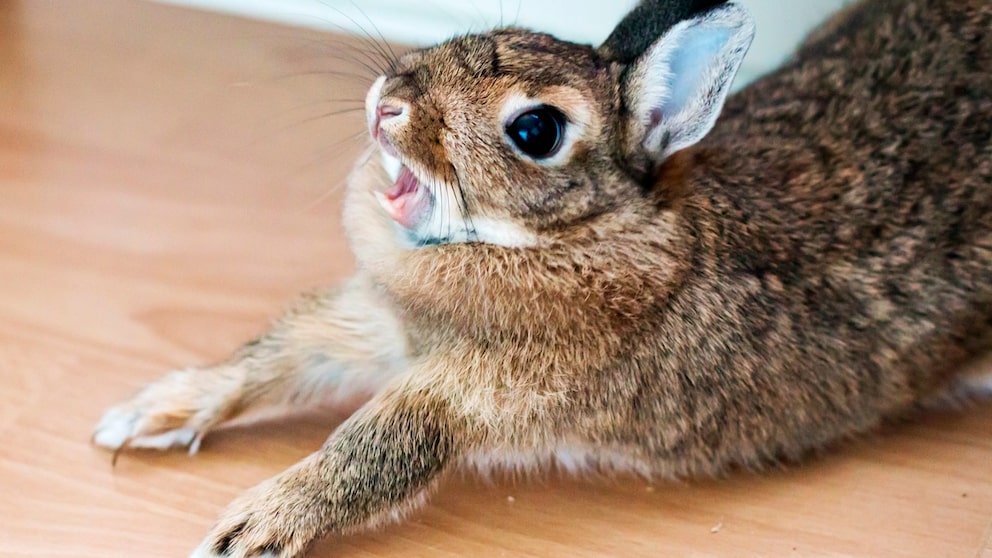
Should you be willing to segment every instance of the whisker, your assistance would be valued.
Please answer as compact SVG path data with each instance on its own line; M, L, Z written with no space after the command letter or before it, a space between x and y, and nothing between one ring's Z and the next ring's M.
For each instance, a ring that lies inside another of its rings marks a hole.
M379 50L379 46L369 37L367 31L361 30L366 34L364 35L354 32L354 30L337 23L329 19L316 16L309 14L297 14L300 18L313 20L319 23L321 27L331 27L338 31L356 39L371 50L356 47L355 45L347 45L347 47L366 55L368 61L377 68L372 72L376 75L380 75L385 72L385 67L381 64L387 60L382 60L373 55L377 54L381 56L382 54ZM327 38L322 40L314 39L302 39L321 44L331 43L340 46L346 41ZM326 3L327 2L321 2L325 7L339 12L345 18L350 19L347 15ZM357 59L352 59L357 63Z
M472 218L472 214L469 210L468 199L465 195L465 188L455 166L450 164L451 168L451 173L455 178L455 187L452 191L459 197L456 201L461 212L464 223L467 227L467 236L471 238L477 235L477 231L475 227L475 222Z
M471 5L473 9L479 17L474 21L480 22L483 29L489 27L489 23L486 15L480 8L478 3L474 0L469 0L469 4Z
M428 221L429 223L434 221L435 217L438 213L438 205L442 202L437 194L440 190L438 189L437 184L432 183L429 187L430 191L434 198L431 204L430 212L428 216ZM422 246L426 244L427 238L422 239L423 243Z
M356 107L352 107L326 112L297 122L297 124L303 124L329 117L357 112L364 112L365 110L364 106L358 106Z
M394 73L399 62L399 58L396 54L389 42L383 35L381 31L372 19L352 0L350 3L369 23L380 39L390 55L390 63L389 70Z
M455 183L458 195L458 201L463 217L467 222L468 228L468 234L471 238L477 236L477 230L470 212L464 188L461 181L456 172L454 172L456 179Z
M293 128L318 121L329 117L361 112L364 113L365 109L363 105L360 107L353 107L326 112L299 120L287 123L271 131L271 133L276 134L282 133ZM364 130L359 133L364 134Z
M342 10L331 5L326 1L320 1L320 3L329 9L334 11L352 23L362 34L356 35L364 43L373 49L382 59L378 61L386 63L380 67L380 74L387 74L387 69L395 67L395 62L390 58L389 53L383 47L361 23ZM332 24L348 32L343 26Z
M274 38L288 39L318 47L321 54L328 56L363 67L370 72L370 77L374 78L382 73L380 65L382 61L375 57L376 52L369 50L367 41L364 49L361 44L356 45L354 40L346 38L336 38L328 34L319 38L285 34L279 35L275 33ZM362 37L354 35L350 30L327 19L308 15L303 17L318 20L321 24L335 27L338 31L361 41ZM362 55L364 60L353 54L358 53Z
M283 181L297 177L313 167L319 162L323 161L328 152L334 151L343 145L352 142L361 138L366 133L364 131L345 137L329 145L323 147L316 150L313 155L294 169L287 170L284 175L277 179ZM275 187L278 186L274 181L270 186ZM338 158L342 157L343 153L338 153ZM331 193L337 192L332 189ZM327 194L323 198L328 196L331 194ZM273 181L278 180L274 177Z
M352 112L364 111L364 103L356 100L335 100L320 100L288 108L273 114L263 120L262 124L269 128L269 133L275 134L284 132L294 127L339 114L346 114ZM289 122L284 122L285 118L302 110L325 105L340 105L347 108L328 112Z
M369 71L373 79L378 76L384 73L384 69L382 64L382 60L377 57L379 51L371 51L365 48L360 48L353 45L348 45L344 43L346 47L345 52L347 52L351 49L361 54L363 59L352 56L348 57L347 60L362 66ZM335 41L338 43L343 43L343 41Z
M439 237L443 228L445 234L441 237L449 240L451 237L451 223L452 219L450 203L450 190L445 185L444 191L445 189L443 220L439 222Z
M258 80L259 83L272 83L284 81L292 79L320 76L329 76L339 78L346 78L353 79L358 81L371 83L371 76L362 74L337 70L311 70L307 71L287 73L283 74L277 74L263 80Z
M300 214L311 211L334 195L347 187L347 178L343 177L314 200L300 209ZM371 151L376 149L376 145L369 140L364 151L358 157L363 158L369 156ZM351 139L357 139L357 135L350 138Z
M341 139L323 148L324 152L325 151L336 148L346 143L353 141L362 137L367 137L367 133L365 130L361 130L351 135Z
M296 213L298 216L312 211L320 205L344 189L347 185L347 178L341 178L325 191L312 201L301 207Z
M325 99L321 99L293 107L280 114L285 114L289 112L311 107L331 104L340 105L348 105L356 107L364 107L365 101L362 99L351 98L347 99L339 98L329 98Z
M460 29L469 27L474 24L474 20L465 21L465 20L459 17L450 10L450 5L446 6L432 0L420 0L429 5L437 12L444 17L450 22L456 25Z
M436 232L434 236L440 240L442 228L439 223L444 216L444 210L443 206L444 202L443 189L443 184L435 181L432 184L432 191L437 193L434 204L432 204L430 217L430 221L433 225L436 216L438 222L435 230Z
M330 40L338 50L328 50L323 53L324 56L359 66L369 73L364 78L371 81L383 73L381 62L376 53L341 40Z

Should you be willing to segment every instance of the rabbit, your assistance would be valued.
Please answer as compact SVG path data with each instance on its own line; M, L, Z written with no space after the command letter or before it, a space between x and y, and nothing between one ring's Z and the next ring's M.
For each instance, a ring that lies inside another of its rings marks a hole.
M815 31L785 65L732 96L731 87L756 30L748 11L735 2L644 0L596 48L513 27L463 36L403 55L369 90L365 110L374 147L361 157L349 178L344 213L348 241L358 261L355 276L336 287L306 295L266 333L217 365L173 372L107 412L96 428L94 442L109 449L197 447L205 434L235 416L341 397L361 397L366 402L312 455L233 501L192 557L299 556L322 535L358 532L395 521L423 505L447 471L460 470L537 472L556 467L577 474L641 474L657 479L709 476L800 460L888 421L911 417L933 398L955 393L978 397L992 388L992 377L961 370L989 350L992 318L992 5L985 0L873 0L854 4Z

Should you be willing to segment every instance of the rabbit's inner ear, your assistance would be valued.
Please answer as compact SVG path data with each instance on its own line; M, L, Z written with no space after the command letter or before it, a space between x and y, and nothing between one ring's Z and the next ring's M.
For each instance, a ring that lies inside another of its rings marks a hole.
M634 120L630 124L633 135L654 160L660 162L672 154L697 143L711 130L723 106L734 79L753 39L754 27L751 17L743 7L731 3L710 11L696 18L679 23L659 39L628 69L624 85L624 93L630 106L634 108Z

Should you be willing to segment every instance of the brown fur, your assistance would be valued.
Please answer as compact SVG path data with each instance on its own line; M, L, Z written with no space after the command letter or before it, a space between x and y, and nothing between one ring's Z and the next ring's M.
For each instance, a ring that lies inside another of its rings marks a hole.
M184 374L180 391L157 383L124 407L136 417L130 439L186 425L202 433L224 418L377 374L366 390L376 395L311 457L233 503L196 556L299 556L310 542L325 533L357 531L410 511L454 465L539 467L563 447L581 449L590 468L634 470L657 476L709 475L794 458L912 411L920 401L951 386L959 366L988 349L992 303L992 6L984 0L874 0L846 10L814 35L788 64L731 99L714 131L699 145L670 158L658 169L636 148L624 93L627 66L601 51L514 29L461 38L404 57L382 94L409 107L410 123L390 139L412 164L458 193L468 214L510 220L536 233L536 247L510 248L480 243L454 243L411 249L396 243L395 230L371 195L389 184L374 158L361 162L350 182L345 221L361 271L336 292L308 299L270 332L222 366ZM547 97L586 125L566 164L549 169L513 154L494 115L508 93ZM320 386L301 380L316 357L333 363L338 376Z

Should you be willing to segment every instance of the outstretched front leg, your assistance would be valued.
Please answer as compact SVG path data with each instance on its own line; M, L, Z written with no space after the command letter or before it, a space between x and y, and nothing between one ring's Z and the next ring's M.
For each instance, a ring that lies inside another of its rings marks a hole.
M280 475L257 486L232 503L215 527L192 557L261 557L284 558L301 556L312 542L325 534L357 531L399 518L422 503L440 475L472 443L470 434L474 429L467 418L458 414L449 400L429 387L415 387L404 379L398 386L389 388L368 403L337 430L320 450Z
M195 452L203 435L224 421L276 407L297 407L331 398L369 397L406 368L404 335L394 315L380 303L358 277L335 290L309 294L283 316L268 333L245 345L226 361L214 366L176 371L147 386L131 399L109 410L98 424L94 436L94 443L117 451L126 447L165 448L188 445Z

